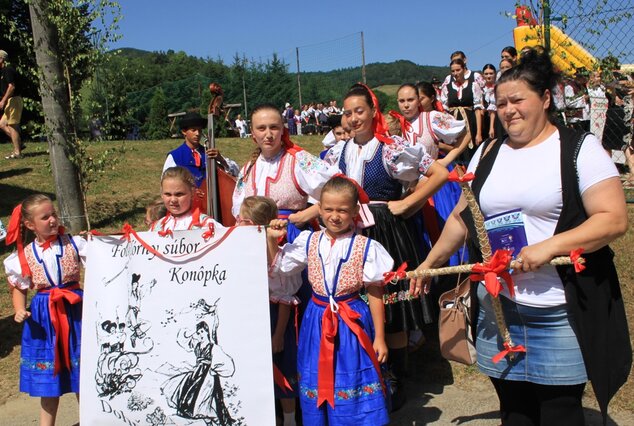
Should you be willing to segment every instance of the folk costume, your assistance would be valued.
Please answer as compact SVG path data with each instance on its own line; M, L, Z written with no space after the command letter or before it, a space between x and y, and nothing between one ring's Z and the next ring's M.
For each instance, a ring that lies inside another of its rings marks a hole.
M477 109L483 109L482 96L483 88L485 84L480 74L467 70L462 84L458 85L453 77L449 75L442 87L441 100L445 110L450 112L458 119L466 121L471 137L471 142L466 150L461 154L460 158L462 162L467 164L476 148L475 143L477 131L476 112Z
M313 291L301 325L298 354L299 392L304 424L355 425L383 425L389 422L386 400L386 391L377 358L372 345L374 338L374 325L369 307L359 296L359 291L366 285L383 285L383 273L393 268L393 260L384 248L377 242L351 231L333 239L326 231L311 232L303 231L292 244L286 244L272 263L271 275L286 275L296 273L308 265L308 275Z
M150 225L149 231L156 231L164 233L174 231L211 228L217 230L226 228L209 216L201 213L199 208L194 207L187 213L177 217L173 216L169 212L162 218L157 220Z
M437 111L422 112L411 122L407 122L399 113L389 112L394 116L398 116L404 138L413 144L422 144L428 154L434 159L438 159L442 154L439 149L439 141L453 146L465 130L465 122L457 119L449 114ZM456 205L462 193L459 184L447 181L427 202L423 207L422 211L426 244L432 246L437 241L444 224ZM452 266L460 264L462 257L462 250L451 256L448 264ZM451 164L447 168L451 171L455 165ZM422 175L420 179L426 179ZM464 258L465 262L469 258Z
M386 202L401 199L404 186L418 181L421 174L425 174L435 160L425 152L422 144L412 144L397 136L388 137L384 119L378 109L374 119L375 137L363 145L356 144L354 139L347 141L341 141L326 154L325 161L338 167L345 175L354 180L362 187L371 200L369 207L376 225L362 230L363 235L375 240L385 247L397 265L406 262L411 265L423 259L429 251L429 246L425 244L422 229L415 219L407 219L391 214ZM386 320L385 333L392 333L423 328L423 324L431 322L431 313L423 310L417 298L410 295L408 282L402 280L395 285L387 286L384 297Z
M82 238L63 234L63 228L60 228L60 234L42 244L34 241L23 248L18 243L18 252L13 253L5 259L4 264L9 285L21 290L33 289L37 291L31 301L30 308L31 315L24 322L21 344L20 373L20 391L39 397L58 397L66 393L79 393L79 379L82 307L83 290L79 287L80 267L85 259L86 249L86 241ZM9 225L9 239L11 236L13 226ZM16 241L12 238L8 241Z
M336 171L330 169L326 163L296 145L291 141L286 128L282 137L284 147L274 158L267 159L261 153L255 161L250 161L241 169L233 195L232 214L238 217L243 200L247 197L255 195L268 197L274 200L278 208L280 218L287 218L291 214L302 210L307 207L309 196L314 199L319 199L321 188ZM289 222L287 240L292 242L301 230Z

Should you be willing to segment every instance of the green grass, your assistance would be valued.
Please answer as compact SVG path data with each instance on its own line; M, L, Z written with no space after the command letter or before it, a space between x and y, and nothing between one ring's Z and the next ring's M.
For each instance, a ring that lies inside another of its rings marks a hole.
M114 167L105 171L93 185L87 198L89 214L93 227L105 232L117 232L126 220L135 228L141 230L145 229L143 223L145 207L152 200L159 196L159 180L166 153L180 144L180 140L172 139L157 141L115 141L89 144L89 153L94 154L116 147L123 147L125 152ZM2 159L12 151L9 145L0 145L0 215L5 226L14 206L30 193L43 192L54 196L54 186L45 143L29 143L24 159L11 161ZM0 291L0 405L18 393L18 375L21 326L13 322L13 309L8 291ZM611 245L616 253L616 261L620 276L627 313L630 319L634 318L634 272L633 261L634 233L631 226L628 234ZM218 146L222 154L243 165L251 155L255 145L251 139L232 139L218 139ZM469 382L482 378L474 368L451 363L451 374L456 383L469 387ZM630 379L617 395L613 405L634 412L634 380ZM295 142L309 151L316 154L322 150L321 136L294 137ZM430 377L444 374L438 362L425 367L433 370ZM0 244L0 260L4 260L10 250ZM634 206L629 206L630 223L634 223ZM630 320L630 334L634 337L634 321ZM422 352L433 352L433 346L422 348ZM5 280L4 268L0 268L0 279ZM627 198L634 198L634 194L630 191Z

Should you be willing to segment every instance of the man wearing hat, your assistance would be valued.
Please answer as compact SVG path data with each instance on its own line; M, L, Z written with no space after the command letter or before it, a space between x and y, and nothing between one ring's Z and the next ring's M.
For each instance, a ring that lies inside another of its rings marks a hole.
M19 131L19 127L23 106L23 102L16 84L16 73L14 68L6 63L9 54L5 50L0 50L0 110L2 110L2 115L0 119L0 128L10 137L13 147L13 153L4 159L14 159L21 158L21 153L22 145Z
M205 181L206 175L206 161L207 157L215 159L228 173L237 176L239 169L236 163L230 160L228 161L221 155L218 149L214 148L206 150L201 141L203 136L202 130L207 127L207 119L196 112L187 112L180 121L180 129L185 139L183 144L168 153L166 160L164 164L163 171L171 167L180 166L187 168L192 174L195 180L196 185L199 189Z

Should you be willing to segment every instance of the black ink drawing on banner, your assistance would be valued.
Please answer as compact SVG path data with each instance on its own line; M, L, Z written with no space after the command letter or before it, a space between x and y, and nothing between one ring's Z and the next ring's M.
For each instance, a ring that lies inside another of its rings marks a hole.
M97 366L95 377L98 395L111 399L118 395L131 392L136 386L143 375L139 366L139 355L147 354L152 351L154 344L151 338L147 336L147 332L150 328L148 322L139 318L141 299L149 294L156 283L155 279L144 283L140 282L141 275L133 273L131 283L129 287L129 297L126 315L126 322L120 322L119 318L102 321L97 330L97 336L100 347L100 354L97 361Z
M168 406L175 409L177 416L187 419L201 419L208 425L242 425L244 419L238 416L240 401L234 402L237 398L238 387L226 381L235 374L235 366L232 357L225 353L219 343L217 332L219 321L217 310L218 300L211 306L205 300L201 299L197 302L192 304L182 315L194 311L196 322L195 330L188 328L179 328L177 336L177 343L182 349L195 355L195 362L192 366L185 363L179 366L165 364L159 368L171 376L161 385L161 390L166 399Z

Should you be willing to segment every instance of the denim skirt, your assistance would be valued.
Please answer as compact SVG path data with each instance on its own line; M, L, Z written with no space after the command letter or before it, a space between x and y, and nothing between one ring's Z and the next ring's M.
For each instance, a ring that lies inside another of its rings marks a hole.
M546 385L571 385L585 383L587 379L585 366L575 331L575 325L566 304L547 308L539 308L518 304L502 295L499 296L507 325L514 345L523 345L526 349L526 353L517 353L514 360L510 361L508 355L495 364L491 359L503 349L503 341L496 322L492 304L492 297L487 292L484 286L481 282L478 286L479 311L478 315L476 349L478 366L483 373L494 378L517 381L524 381Z

